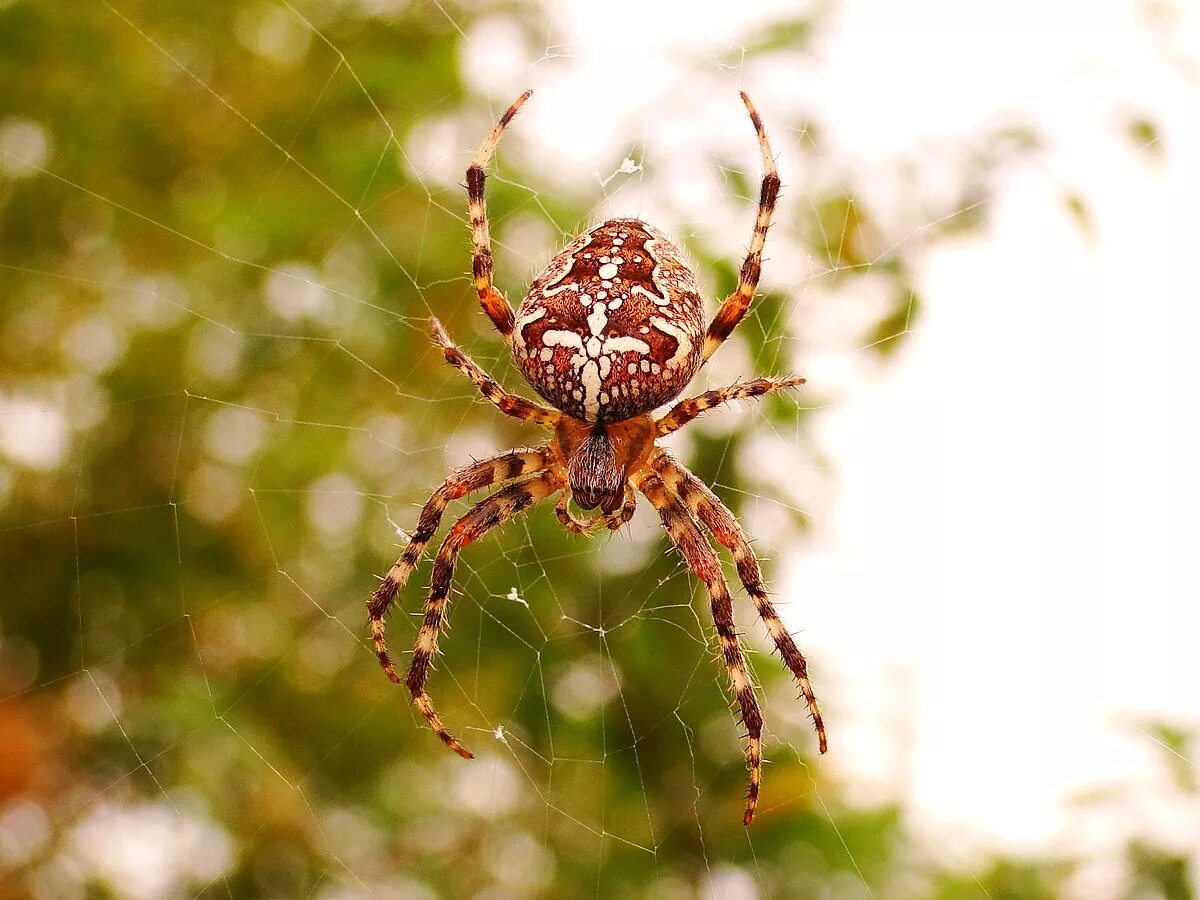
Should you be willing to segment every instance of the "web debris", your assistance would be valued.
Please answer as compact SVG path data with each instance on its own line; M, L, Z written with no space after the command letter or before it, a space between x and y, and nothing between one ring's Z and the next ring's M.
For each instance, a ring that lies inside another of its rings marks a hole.
M635 162L635 160L627 156L623 160L616 170L606 177L602 177L598 171L594 173L602 188L606 188L611 181L619 175L624 175L635 174L643 171L643 166Z

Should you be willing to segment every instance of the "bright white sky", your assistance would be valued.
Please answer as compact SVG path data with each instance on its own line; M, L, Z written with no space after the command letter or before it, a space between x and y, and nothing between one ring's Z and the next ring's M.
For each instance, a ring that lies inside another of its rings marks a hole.
M813 656L829 713L832 753L823 763L861 785L900 788L936 834L976 833L1022 844L1054 837L1063 827L1062 801L1081 786L1150 778L1150 756L1127 723L1146 712L1200 721L1199 576L1194 562L1200 542L1200 447L1192 394L1200 379L1200 362L1191 345L1200 327L1193 260L1200 192L1200 16L1179 17L1169 38L1148 27L1136 4L1023 1L1000 4L845 0L832 35L818 46L818 69L729 68L730 102L692 102L683 52L707 58L710 79L753 17L769 17L768 4L693 3L679 20L655 4L560 2L544 47L505 55L503 27L485 21L468 34L496 52L467 63L473 80L492 89L498 109L531 80L539 94L522 116L541 153L559 161L540 190L615 168L614 141L639 122L658 156L673 160L677 209L707 202L720 224L727 220L711 176L689 170L686 140L720 141L754 167L754 149L732 90L746 86L765 110L815 109L828 130L823 152L841 154L848 170L883 168L898 155L1005 120L1030 122L1048 141L1037 163L1007 171L986 231L930 253L919 280L926 306L916 333L892 367L848 374L843 400L819 418L820 438L836 467L837 494L781 593L794 597L793 620ZM1123 129L1131 113L1144 114L1160 126L1159 162L1130 146ZM1085 237L1063 211L1064 192L1082 195L1094 215L1094 235ZM617 198L626 213L653 214L635 182ZM677 121L675 130L657 132L646 105ZM894 741L898 719L916 740L906 751ZM740 217L729 238L733 252L746 240Z
M1036 123L1051 144L1044 165L1006 177L986 233L931 255L922 280L927 310L899 364L853 394L820 424L838 471L840 490L820 539L794 573L794 589L806 596L804 622L834 685L851 684L844 711L868 713L906 697L915 714L909 790L913 802L943 822L962 822L1018 842L1041 839L1062 826L1059 803L1077 787L1148 778L1150 756L1129 723L1148 713L1200 721L1200 656L1195 649L1200 617L1200 576L1197 571L1200 442L1191 394L1200 381L1200 365L1191 343L1200 323L1192 259L1199 203L1200 30L1195 16L1171 44L1190 55L1192 80L1169 61L1127 4L1048 3L1005 4L1002 21L965 22L974 5L927 3L902 43L879 33L888 3L849 3L842 34L828 53L844 103L852 106L886 82L893 116L880 130L899 144L996 110L1011 110ZM1139 110L1161 125L1162 162L1155 166L1123 140L1124 116ZM1089 242L1062 212L1062 191L1076 190L1092 208L1096 233ZM847 752L866 769L880 736L862 725ZM880 135L858 121L843 139L879 150ZM888 76L870 85L850 74L860 65L880 66ZM911 681L896 685L898 666Z

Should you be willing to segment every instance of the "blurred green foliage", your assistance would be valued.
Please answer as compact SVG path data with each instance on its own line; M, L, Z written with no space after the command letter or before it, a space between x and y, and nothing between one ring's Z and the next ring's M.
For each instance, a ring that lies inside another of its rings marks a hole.
M365 638L363 601L423 498L451 464L533 439L527 430L496 415L427 347L427 319L432 311L510 386L517 386L470 295L463 195L407 167L404 146L427 118L455 110L482 136L490 106L467 92L459 73L467 11L442 15L426 4L374 16L371 4L13 3L0 7L0 128L9 128L0 188L0 361L12 451L3 465L0 804L5 896L449 896L684 896L747 879L765 897L1054 896L1068 866L996 861L967 879L919 861L898 806L856 809L810 759L813 737L775 658L753 654L771 731L763 810L751 833L741 828L742 756L708 635L706 601L653 528L590 543L566 536L544 508L469 550L460 569L452 632L431 688L446 717L480 755L471 765L445 753L378 670ZM863 345L893 351L920 310L904 247L880 256L866 198L838 178L781 213L800 222L803 247L842 279L883 278L895 303L863 326ZM759 430L696 426L687 459L740 510L779 484L741 464ZM768 292L740 331L758 373L786 368L794 297ZM1183 860L1130 849L1148 896L1183 897ZM757 407L763 430L787 437L789 453L807 452L807 416L790 398ZM489 198L497 233L531 199L502 153ZM755 53L799 52L820 22L787 21L749 42ZM716 259L697 241L688 249L722 292L736 280L736 261ZM799 513L759 540L767 550L791 547L808 523ZM581 221L589 210L540 195L536 209L560 222ZM392 620L392 646L400 651L415 633L408 614ZM409 613L419 608L422 571L403 598ZM523 287L502 271L510 297Z

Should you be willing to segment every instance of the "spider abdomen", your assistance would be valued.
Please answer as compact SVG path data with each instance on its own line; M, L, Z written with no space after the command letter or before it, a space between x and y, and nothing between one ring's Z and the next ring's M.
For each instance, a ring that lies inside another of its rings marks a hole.
M677 397L701 364L704 341L703 307L695 279L677 247L657 229L637 219L612 219L583 234L552 259L530 289L517 313L513 335L513 352L525 378L542 397L571 416L585 421L611 423L643 414Z

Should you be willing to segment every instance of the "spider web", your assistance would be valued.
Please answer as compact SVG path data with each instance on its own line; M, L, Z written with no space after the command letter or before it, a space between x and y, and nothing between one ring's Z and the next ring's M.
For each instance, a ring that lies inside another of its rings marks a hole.
M166 133L174 193L154 197L80 133L54 133L31 118L5 127L5 171L38 184L68 238L56 252L0 260L28 307L19 335L51 334L67 364L32 363L28 389L4 395L6 452L30 466L29 482L14 486L13 553L36 551L44 569L17 576L38 644L6 636L6 724L30 732L28 746L60 750L0 820L2 860L31 894L68 897L97 882L122 895L434 896L435 889L492 896L613 894L632 884L655 895L766 896L832 884L838 896L872 895L881 887L869 855L875 820L828 795L814 766L811 726L745 602L736 610L763 693L768 758L760 832L738 826L744 775L739 727L728 712L704 597L645 507L623 533L587 541L563 536L544 505L461 554L451 621L430 689L451 728L478 754L470 766L444 752L379 671L365 638L363 601L414 523L418 506L451 467L539 439L501 417L441 363L425 337L432 314L507 389L523 388L472 298L462 173L471 150L512 97L531 82L538 92L504 139L489 184L498 283L514 304L540 265L584 225L611 214L637 215L664 227L693 257L709 308L731 287L750 230L759 174L754 140L736 91L751 91L770 129L785 182L759 303L688 393L753 375L801 371L813 387L797 396L715 413L667 442L736 508L768 569L790 628L804 630L816 603L786 572L826 513L831 478L813 418L875 372L912 331L924 253L941 238L978 220L992 166L1018 141L991 133L967 154L954 142L915 158L874 161L841 153L833 111L811 103L823 70L809 50L822 15L725 10L674 38L630 37L628 53L661 60L617 77L583 7L479 15L445 4L248 4L231 17L232 34L177 9L99 0L73 29L132 59L133 83L195 112ZM388 69L377 46L390 40L435 58L415 35L460 58L465 100L411 62ZM395 652L412 643L428 566L415 573L389 626ZM811 629L800 640L822 673L832 652ZM210 156L212 128L229 132L220 150L245 166ZM838 709L833 674L817 682L828 707Z

